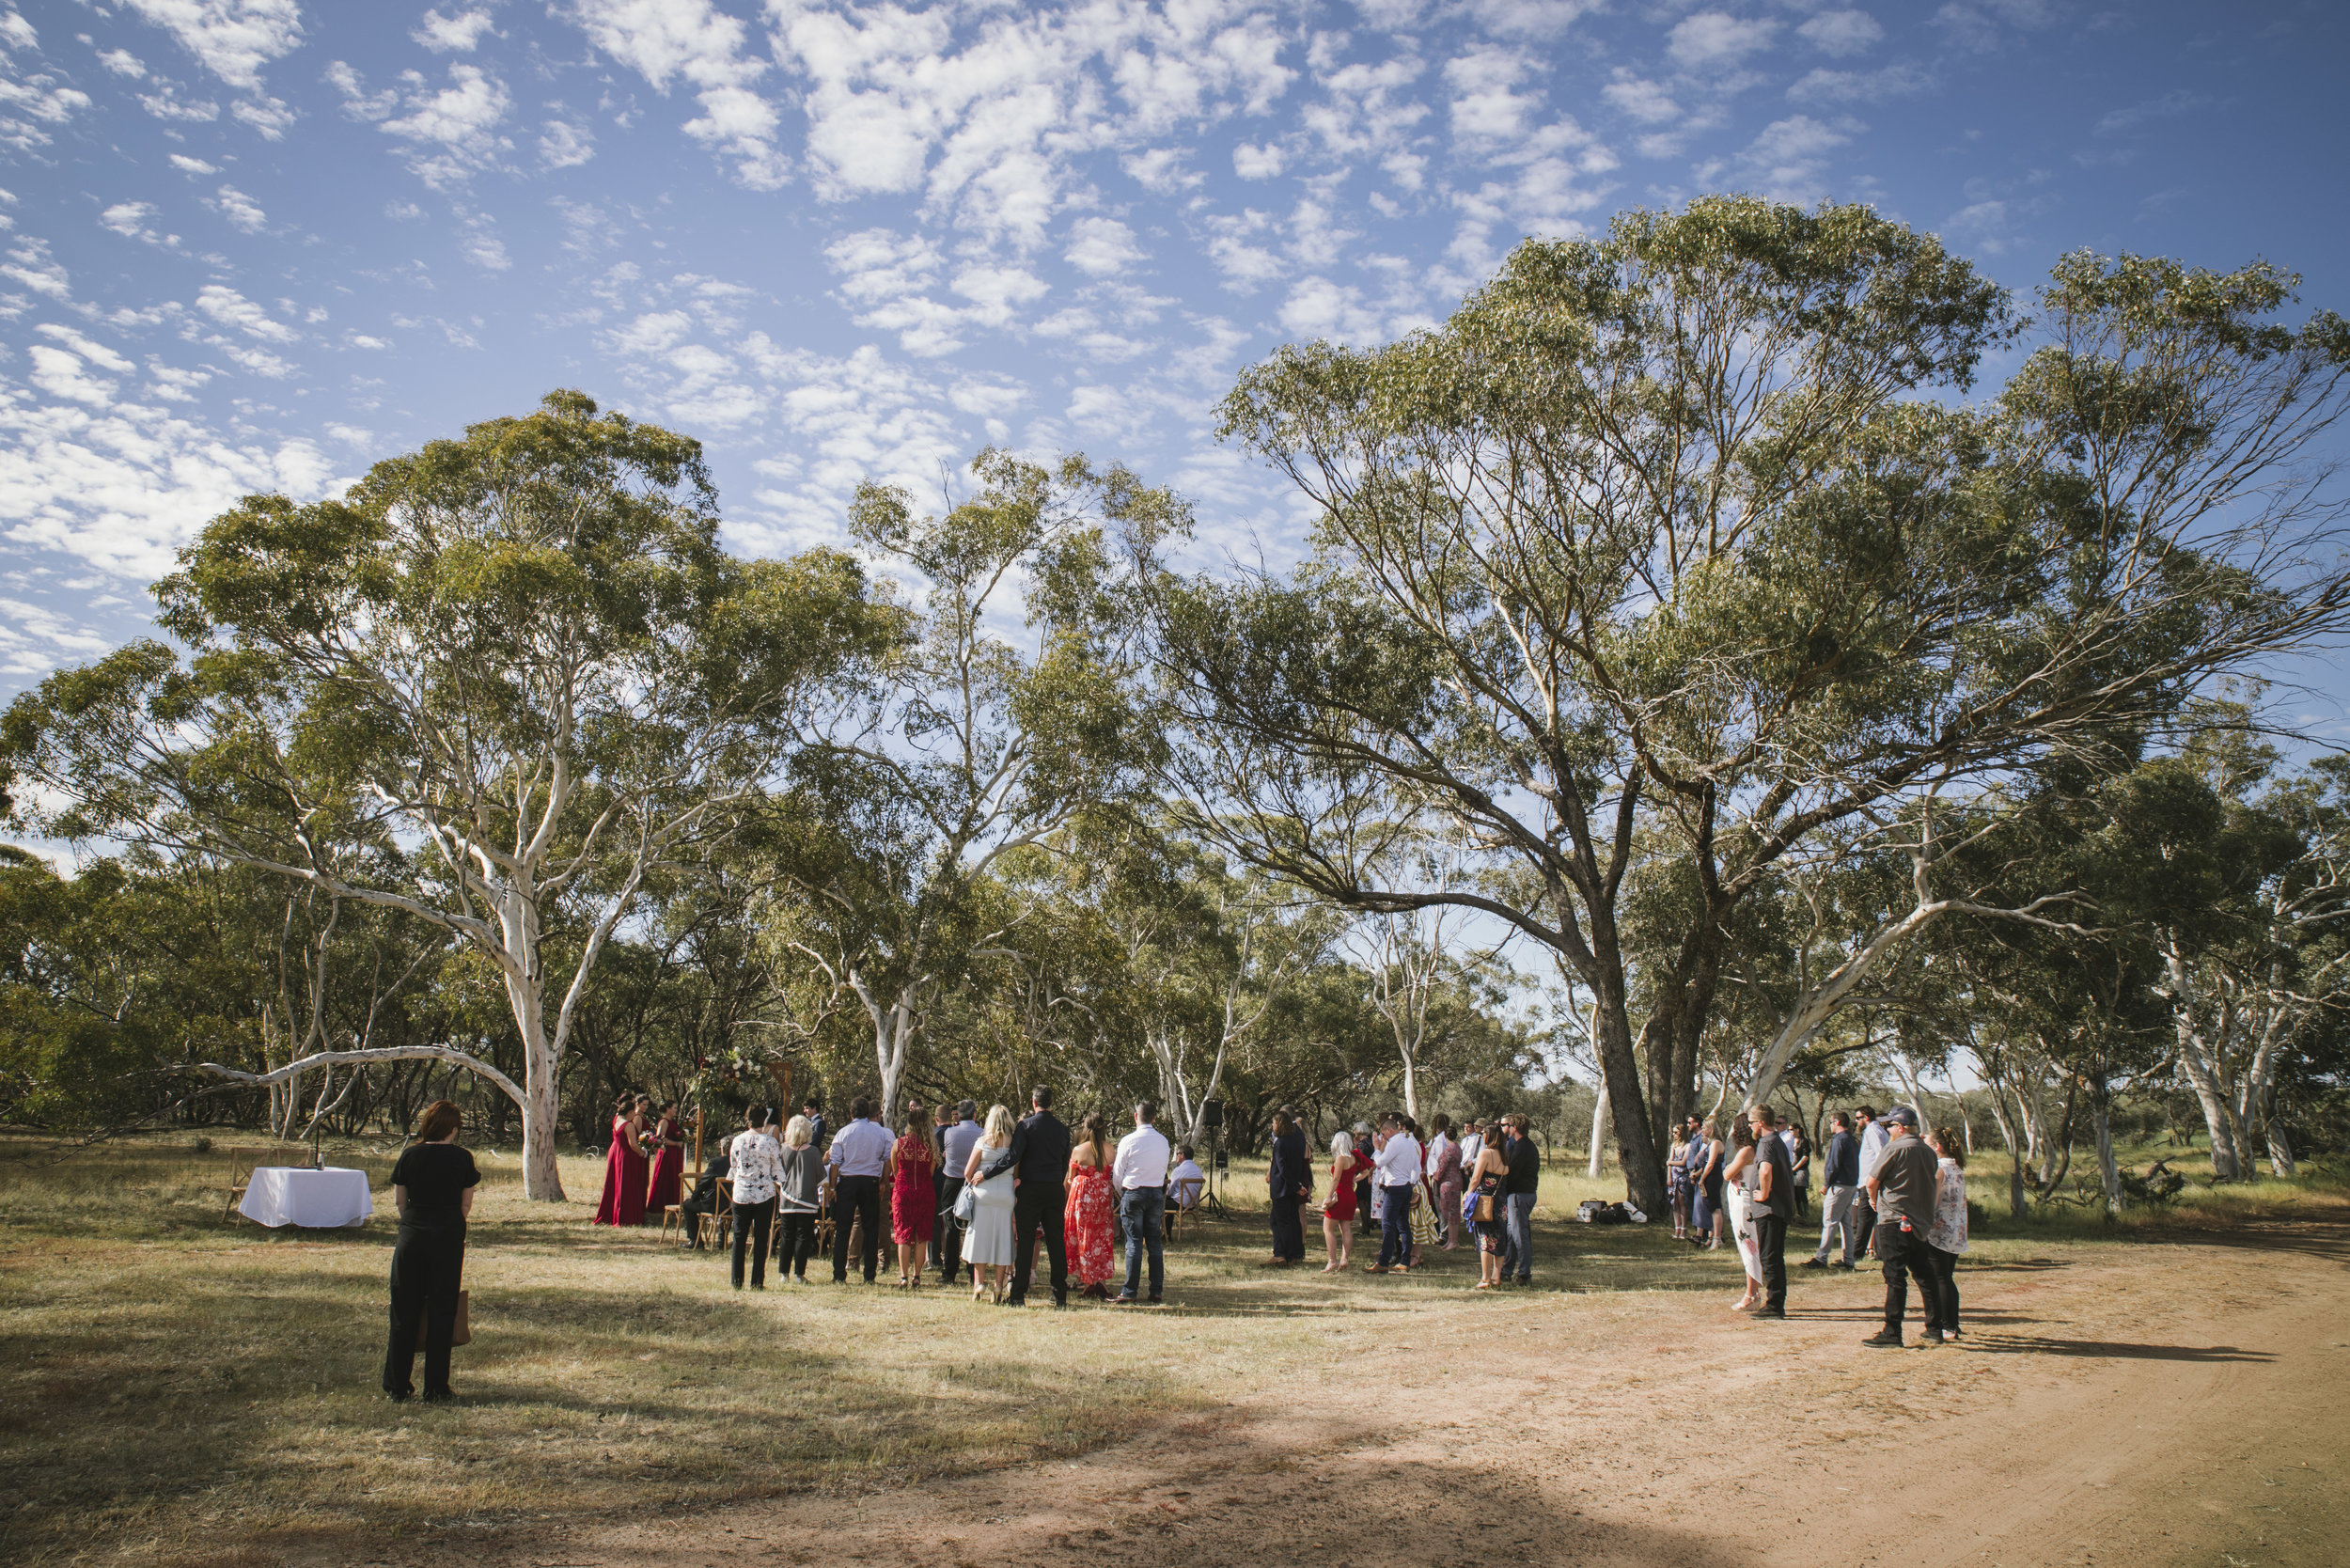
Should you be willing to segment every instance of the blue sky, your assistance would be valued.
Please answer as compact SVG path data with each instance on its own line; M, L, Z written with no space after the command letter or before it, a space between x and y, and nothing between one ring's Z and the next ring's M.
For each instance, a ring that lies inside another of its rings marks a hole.
M149 584L207 519L249 490L327 494L382 457L570 385L707 443L738 550L774 553L837 537L842 499L865 477L902 480L927 495L982 443L1122 459L1194 496L1209 545L1284 554L1295 541L1291 501L1211 433L1211 410L1237 369L1292 337L1377 341L1438 319L1522 236L1593 231L1615 211L1722 189L1868 201L1943 237L2019 290L2072 247L2167 253L2218 266L2263 255L2304 272L2306 301L2350 310L2342 200L2344 8L2321 5L2103 7L2011 0L1903 6L1491 0L901 7L773 0L559 0L554 5L266 0L0 1L0 684L11 690L140 631Z

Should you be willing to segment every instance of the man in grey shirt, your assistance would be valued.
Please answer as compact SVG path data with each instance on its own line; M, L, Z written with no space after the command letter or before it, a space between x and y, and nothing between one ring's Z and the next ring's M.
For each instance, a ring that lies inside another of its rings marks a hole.
M1882 1261L1886 1283L1885 1325L1880 1333L1861 1341L1869 1347L1897 1348L1902 1345L1909 1273L1917 1272L1923 1289L1932 1290L1934 1278L1924 1237L1933 1225L1937 1191L1937 1160L1918 1136L1918 1118L1910 1106L1895 1105L1880 1120L1888 1138L1865 1184L1875 1208L1874 1252ZM1939 1344L1939 1334L1928 1334L1921 1343Z
M954 1284L961 1266L963 1232L953 1215L953 1207L964 1187L963 1173L982 1130L975 1119L976 1103L966 1099L954 1105L955 1120L940 1132L941 1157L937 1232L943 1283Z
M1784 1253L1787 1231L1794 1213L1794 1176L1786 1144L1776 1133L1776 1116L1771 1106L1764 1105L1751 1107L1747 1114L1755 1138L1755 1156L1745 1177L1749 1204L1749 1228L1756 1243L1766 1296L1763 1306L1752 1314L1757 1319L1785 1319L1786 1276Z

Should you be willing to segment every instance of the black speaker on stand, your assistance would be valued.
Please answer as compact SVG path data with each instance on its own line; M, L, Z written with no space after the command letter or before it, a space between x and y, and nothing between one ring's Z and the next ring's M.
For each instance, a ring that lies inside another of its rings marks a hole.
M1216 1180L1226 1165L1221 1144L1224 1105L1221 1099L1203 1100L1200 1105L1200 1126L1208 1134L1210 1144L1209 1176L1208 1188L1203 1207L1219 1218L1229 1217L1216 1193Z

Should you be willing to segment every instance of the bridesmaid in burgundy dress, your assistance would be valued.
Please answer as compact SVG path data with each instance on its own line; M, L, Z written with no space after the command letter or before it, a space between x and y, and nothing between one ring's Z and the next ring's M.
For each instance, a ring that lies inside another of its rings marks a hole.
M594 1222L618 1226L637 1226L643 1223L647 1166L643 1144L646 1116L650 1108L649 1095L622 1096L616 1105L604 1187Z
M885 1158L884 1179L888 1192L891 1231L901 1268L901 1289L917 1290L928 1247L936 1219L936 1189L932 1180L937 1156L931 1139L932 1119L924 1106L913 1105L906 1110L904 1131Z
M656 1218L665 1208L677 1205L681 1201L682 1161L685 1146L682 1124L678 1114L678 1104L673 1101L663 1106L650 1143L653 1151L646 1206L647 1220Z

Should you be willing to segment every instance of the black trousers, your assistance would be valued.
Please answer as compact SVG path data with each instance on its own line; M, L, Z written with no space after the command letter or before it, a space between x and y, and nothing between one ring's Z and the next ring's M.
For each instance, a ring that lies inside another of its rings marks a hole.
M1013 1223L1014 1274L1010 1295L1012 1301L1024 1300L1031 1284L1034 1260L1034 1240L1041 1225L1049 1260L1052 1294L1057 1303L1065 1300L1067 1293L1067 1264L1065 1229L1066 1187L1058 1182L1047 1186L1032 1182L1021 1184L1015 1194Z
M1856 1190L1854 1200L1854 1215L1853 1246L1856 1255L1872 1255L1871 1248L1872 1238L1876 1223L1874 1198L1865 1189Z
M953 1214L953 1208L964 1185L961 1178L941 1176L940 1180L938 1214L934 1225L935 1248L940 1262L942 1283L954 1283L962 1265L961 1256L964 1233Z
M777 1218L777 1240L775 1247L778 1278L788 1274L804 1281L808 1262L816 1255L818 1215L813 1211L779 1211Z
M1270 1206L1270 1222L1273 1239L1272 1247L1274 1256L1294 1262L1303 1260L1305 1253L1304 1234L1299 1201L1292 1196L1275 1196Z
M1919 1282L1926 1298L1926 1331L1955 1335L1959 1330L1959 1294L1954 1277L1958 1255L1927 1245L1923 1247L1925 1272Z
M1789 1219L1764 1211L1750 1215L1749 1226L1756 1242L1766 1298L1763 1310L1775 1313L1784 1311L1787 1286L1785 1260L1785 1248Z
M700 1234L699 1220L702 1216L714 1213L714 1202L704 1204L690 1198L680 1206L683 1225L689 1239L686 1245L693 1249L699 1249L704 1246Z
M1901 1230L1897 1221L1888 1221L1877 1240L1886 1285L1885 1325L1888 1332L1898 1336L1902 1331L1907 1302L1909 1275L1916 1274L1924 1299L1929 1325L1933 1326L1939 1293L1928 1247L1920 1231Z
M837 1182L833 1215L836 1228L833 1258L835 1281L841 1282L847 1279L849 1240L854 1219L863 1217L858 1261L866 1282L875 1280L881 1239L881 1179L877 1176L842 1176Z
M751 1252L750 1282L756 1288L763 1288L772 1229L777 1207L777 1198L771 1197L757 1202L737 1202L734 1207L734 1230L732 1254L732 1284L739 1289L744 1282L745 1249Z
M462 1281L466 1227L462 1218L451 1224L431 1225L402 1221L399 1226L391 1262L389 1341L381 1382L385 1391L404 1397L414 1391L412 1379L420 1322L423 1328L426 1397L444 1397L449 1393L451 1344Z

